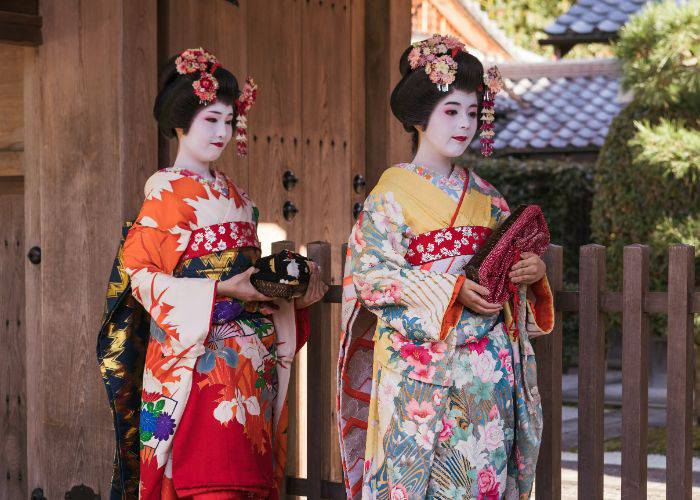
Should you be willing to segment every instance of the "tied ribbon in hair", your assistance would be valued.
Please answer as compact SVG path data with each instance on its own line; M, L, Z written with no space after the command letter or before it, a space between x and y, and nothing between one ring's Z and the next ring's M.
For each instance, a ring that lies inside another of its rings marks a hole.
M242 91L236 102L236 142L237 152L240 157L247 157L247 113L251 108L256 99L258 86L250 76L248 76Z
M480 129L480 143L482 156L489 157L493 152L493 147L495 132L495 127L494 123L495 117L495 97L503 88L503 79L497 66L493 66L488 69L484 75L484 86L480 86L480 90L484 91L482 106L482 121Z
M460 51L466 52L465 45L454 37L435 34L428 39L412 44L413 47L408 56L408 60L412 70L423 67L430 80L435 83L440 91L445 92L449 91L449 85L455 81L458 65L454 58Z
M200 47L193 49L188 49L181 53L175 61L177 72L182 75L193 74L199 72L201 77L192 83L195 95L199 98L200 104L208 104L216 100L216 94L219 87L219 83L213 74L220 65L217 59L207 50Z

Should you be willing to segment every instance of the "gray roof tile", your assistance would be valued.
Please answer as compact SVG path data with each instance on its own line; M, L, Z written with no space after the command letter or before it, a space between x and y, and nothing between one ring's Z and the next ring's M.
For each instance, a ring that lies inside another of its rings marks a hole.
M546 33L553 36L570 36L575 37L616 33L622 25L626 23L630 15L634 14L645 4L654 0L578 0L570 9L545 28Z
M516 77L510 79L506 65L500 65L505 79L506 91L497 98L495 150L535 152L540 149L599 148L603 143L610 123L623 106L617 100L619 73L609 72L598 59L581 63L540 63L517 69L512 75L532 75L528 78ZM478 136L470 147L474 150L479 150ZM561 68L557 75L556 68Z

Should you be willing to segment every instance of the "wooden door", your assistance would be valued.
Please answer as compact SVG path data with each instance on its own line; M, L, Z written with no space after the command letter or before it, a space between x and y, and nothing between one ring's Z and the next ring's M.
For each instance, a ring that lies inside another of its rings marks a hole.
M24 143L23 88L23 72L24 48L18 46L0 45L0 59L6 61L13 70L0 74L0 136L0 230L0 479L0 500L23 498L27 475L26 466L26 395L24 293L24 203L22 169Z

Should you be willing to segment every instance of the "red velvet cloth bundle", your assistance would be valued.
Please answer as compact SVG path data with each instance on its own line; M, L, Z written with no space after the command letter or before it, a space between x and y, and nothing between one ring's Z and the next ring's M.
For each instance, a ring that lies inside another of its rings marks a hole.
M520 258L521 253L531 252L541 256L548 247L550 240L550 234L541 209L538 205L520 205L490 236L465 267L464 272L468 278L487 288L490 293L487 300L492 303L504 303L517 289L508 276L512 267Z

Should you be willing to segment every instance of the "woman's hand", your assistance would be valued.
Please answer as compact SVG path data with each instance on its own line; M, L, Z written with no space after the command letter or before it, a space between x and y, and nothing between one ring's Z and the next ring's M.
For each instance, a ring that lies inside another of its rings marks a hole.
M535 254L530 252L523 252L521 255L521 260L513 265L509 274L509 277L513 283L519 284L521 283L529 285L538 281L543 278L546 273L546 266L543 260Z
M311 269L310 281L306 292L303 296L295 299L295 309L303 309L322 299L329 287L321 279L321 269L315 262L311 261L309 264Z
M250 276L254 273L258 271L256 268L252 267L247 270L226 280L219 281L217 287L217 294L237 299L243 302L251 302L255 301L264 302L273 301L274 299L261 293L254 288L250 281Z
M465 279L459 292L457 300L471 310L479 314L491 316L499 313L502 309L502 304L496 304L488 302L484 297L489 296L489 290L485 287L478 284L468 279Z

